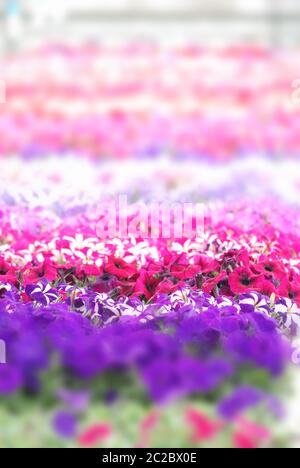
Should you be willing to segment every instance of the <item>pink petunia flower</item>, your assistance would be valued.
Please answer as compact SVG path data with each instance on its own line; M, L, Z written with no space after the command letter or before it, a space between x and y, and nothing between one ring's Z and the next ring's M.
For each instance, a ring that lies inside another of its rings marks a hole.
M192 436L192 441L196 443L210 440L214 438L223 427L225 425L219 421L214 421L210 419L204 414L198 410L194 409L188 409L186 412L186 419L189 425L193 429Z
M252 422L243 417L237 419L236 424L236 428L233 434L233 443L235 448L244 449L255 449L267 444L271 438L271 432L265 427Z
M78 440L79 445L87 448L95 446L100 443L107 439L112 433L112 429L110 425L106 423L96 424L89 427L82 433L79 435Z

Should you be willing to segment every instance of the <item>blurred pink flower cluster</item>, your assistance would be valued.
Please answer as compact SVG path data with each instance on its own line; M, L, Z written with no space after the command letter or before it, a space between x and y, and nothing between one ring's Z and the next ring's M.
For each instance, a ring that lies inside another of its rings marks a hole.
M19 152L29 154L75 151L103 158L111 157L124 158L165 153L182 156L189 155L217 160L229 160L241 154L264 153L273 157L298 155L300 151L299 141L300 119L299 109L292 85L297 78L298 51L283 52L251 47L231 48L219 50L194 47L170 47L133 45L126 47L87 47L77 48L54 46L8 59L0 63L0 77L6 84L6 104L1 107L0 128L2 135L0 146L0 154Z

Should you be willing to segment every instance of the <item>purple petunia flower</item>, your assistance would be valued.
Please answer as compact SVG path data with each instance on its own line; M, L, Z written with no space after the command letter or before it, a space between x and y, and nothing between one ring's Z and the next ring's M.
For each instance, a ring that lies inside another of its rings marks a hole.
M62 402L71 410L75 412L84 412L87 408L89 404L90 398L90 393L87 391L76 391L78 392L67 390L69 389L59 389L57 393L57 395L61 401Z
M49 283L39 282L39 283L27 285L25 289L26 294L32 299L36 302L45 306L49 305L51 302L55 302L58 298L59 296L57 292L57 291L52 288L51 287Z
M53 419L52 424L54 430L57 434L58 435L63 438L72 438L76 435L77 429L77 420L75 416L71 413L64 411L60 411L55 414L55 415Z
M268 371L274 377L281 375L283 371L287 356L286 351L285 344L280 336L276 332L270 333L253 332L251 336L249 332L241 330L228 336L225 342L225 350L235 358L237 362L241 364L246 363L253 364Z
M248 409L252 407L257 405L262 402L266 395L261 391L253 387L246 386L235 389L232 394L226 397L219 403L218 408L219 413L224 419L233 420L242 413Z
M160 403L166 402L172 399L193 393L206 393L211 391L218 387L222 382L232 374L233 370L229 363L220 359L205 363L195 359L187 357L183 357L177 360L171 357L168 359L157 359L143 370L142 377L152 399Z
M13 393L17 391L21 387L23 383L22 376L20 372L17 368L12 366L8 364L0 364L0 395L8 395Z

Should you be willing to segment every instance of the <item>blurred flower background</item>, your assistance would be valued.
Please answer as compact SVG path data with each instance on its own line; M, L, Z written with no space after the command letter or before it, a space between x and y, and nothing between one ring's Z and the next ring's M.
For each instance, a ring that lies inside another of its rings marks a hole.
M227 447L246 448L299 446L300 350L300 206L300 7L298 1L186 0L58 0L0 0L0 447Z

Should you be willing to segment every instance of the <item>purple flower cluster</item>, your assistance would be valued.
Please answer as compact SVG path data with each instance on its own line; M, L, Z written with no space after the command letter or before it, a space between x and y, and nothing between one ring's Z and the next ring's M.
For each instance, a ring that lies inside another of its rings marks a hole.
M51 368L54 357L59 360L61 375L68 375L69 382L84 381L101 378L101 382L105 384L107 375L114 373L121 380L133 375L137 377L151 399L160 403L179 397L195 394L208 394L220 388L223 382L238 378L241 369L262 369L272 377L278 377L284 372L289 350L275 319L271 317L271 305L266 305L264 310L258 306L257 298L250 304L251 295L242 297L235 301L220 297L216 299L206 293L179 291L170 296L162 296L156 303L146 305L135 299L125 299L117 302L103 295L76 297L73 290L69 303L50 302L58 297L55 290L36 288L26 292L37 300L27 303L5 296L0 301L0 337L7 345L7 364L0 367L0 394L10 394L21 388L37 392L41 387L41 375ZM44 302L43 294L48 296L49 301ZM112 389L107 383L107 392Z

